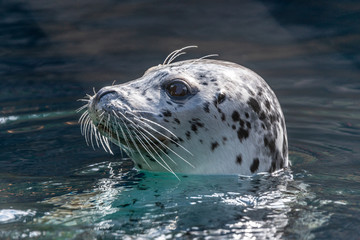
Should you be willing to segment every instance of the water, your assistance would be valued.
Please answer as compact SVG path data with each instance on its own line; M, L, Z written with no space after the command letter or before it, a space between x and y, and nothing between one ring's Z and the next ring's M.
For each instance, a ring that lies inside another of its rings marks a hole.
M359 3L355 1L317 1L312 3L273 1L229 1L222 3L215 1L81 1L18 1L2 0L0 7L0 239L163 239L167 238L190 239L216 238L301 239L357 239L360 231L360 104ZM235 176L180 176L180 182L170 174L156 174L137 172L129 159L122 159L118 149L114 157L99 149L95 151L88 147L80 133L75 109L81 106L77 99L116 80L120 83L140 77L147 68L162 62L168 53L175 49L195 44L201 48L188 52L187 59L219 52L220 59L237 62L254 70L266 79L278 96L286 118L292 169L274 176L258 176L251 178L242 178Z

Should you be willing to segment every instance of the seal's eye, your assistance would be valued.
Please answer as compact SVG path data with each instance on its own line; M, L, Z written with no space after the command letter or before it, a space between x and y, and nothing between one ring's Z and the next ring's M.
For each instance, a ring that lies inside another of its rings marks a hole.
M182 97L187 96L190 92L188 86L184 82L179 80L174 80L176 81L173 81L167 85L166 90L170 96L175 97Z

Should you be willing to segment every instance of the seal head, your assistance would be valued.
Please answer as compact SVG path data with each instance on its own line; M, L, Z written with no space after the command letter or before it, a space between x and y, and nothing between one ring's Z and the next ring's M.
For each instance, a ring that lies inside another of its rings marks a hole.
M234 63L204 59L197 59L165 64L151 68L140 78L124 84L104 87L88 100L86 105L87 111L81 116L82 130L88 142L96 143L111 152L109 141L119 146L134 161L137 168L152 171L168 171L174 173L199 174L231 174L250 175L261 172L273 172L288 166L288 148L285 121L280 105L274 93L263 79L251 70Z

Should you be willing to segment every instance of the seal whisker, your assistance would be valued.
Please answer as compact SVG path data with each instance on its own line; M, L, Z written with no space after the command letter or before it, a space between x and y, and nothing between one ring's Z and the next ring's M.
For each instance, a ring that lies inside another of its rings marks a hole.
M146 139L153 145L157 148L166 156L176 165L178 165L165 151L158 146L148 137L143 133L141 132L140 134Z
M149 113L155 115L157 114L154 112L149 111L137 110L132 110L132 112L143 113Z
M114 155L111 149L108 138L102 135L102 137L104 141L105 145L108 149L110 154ZM110 132L108 124L109 120L109 114L103 116L106 116L107 120L105 120L105 129L103 129L109 133Z
M85 121L83 130L85 138L87 145L89 145L88 141L87 130L89 124L91 120L90 118L87 118Z
M147 153L162 167L166 170L172 173L173 172L169 166L167 167L165 166L159 161L158 160L146 146L145 143L143 146ZM152 146L147 142L151 148L152 148L155 153L156 153L156 152ZM140 139L141 138L137 136L137 138L139 141L143 141ZM166 165L166 163L162 158L162 160Z
M167 163L161 156L152 146L153 145L159 149L166 155L167 155L163 150L158 147L155 143L140 131L138 130L140 134L144 137L144 140L148 143L149 147L151 147L155 153L162 161L166 166L166 167L158 161L159 160L155 157L149 152L148 153L153 157L156 162L166 170L173 174L174 176L180 180L175 173ZM176 164L169 156L168 157ZM150 144L149 142L150 140Z
M193 45L189 46L187 46L180 49L175 50L168 55L164 61L162 65L167 65L171 63L172 62L167 60L171 59L174 60L176 57L174 59L174 55L175 57L177 53L181 52L186 49L191 48L197 48L197 46Z
M136 128L135 131L136 131L140 134L146 139L148 140L147 142L149 143L148 141L150 141L150 145L151 144L153 145L160 150L163 154L167 155L166 152L154 143L153 140L152 140L143 133L141 129ZM168 156L172 162L176 165L178 164L172 159L172 158ZM154 137L153 135L152 137Z
M114 128L115 134L116 132L117 140L119 145L118 145L120 150L121 158L123 158L123 150L120 145L121 144L119 135L118 131ZM116 119L115 120L116 122Z
M77 109L76 110L77 113L81 111L87 107L88 107L88 104L86 104L81 107Z
M117 125L120 129L120 132L121 130L123 136L125 140L125 142L130 152L130 155L131 153L132 155L131 150L128 139L123 129L120 124L117 120L118 117L114 110L112 110L112 111L117 118L115 118L116 123Z
M126 129L129 135L130 139L134 145L136 149L140 155L143 160L144 160L146 164L150 166L142 154L136 142L133 138L131 134L131 132L125 123L124 124ZM119 119L123 121L121 118Z
M112 151L109 143L108 138L102 135L100 136L103 138L105 145L108 149L110 154L113 155L114 155Z
M179 52L179 53L174 55L174 56L169 59L168 64L169 64L175 60L177 58L182 55L186 54L186 52Z
M108 153L108 150L107 150L105 141L103 136L99 133L98 133L101 145L105 151L106 152Z
M180 158L189 165L194 168L195 168L192 164L182 157L169 147L165 144L162 142L152 134L144 128L140 126L137 126L140 128L148 134L153 138L161 145L173 153Z
M123 113L119 112L119 113L124 119L128 121L134 126L137 128L139 128L146 132L148 134L163 146L172 152L177 156L180 158L189 165L194 168L195 168L192 164L182 157L169 147L163 143L156 137L144 128L139 125L136 124L125 116ZM172 139L148 125L152 130L176 144L179 144L176 142ZM191 154L186 148L180 145L179 146L183 149ZM119 119L123 121L122 118L120 118L114 111L114 113ZM143 123L145 122L139 121ZM136 115L133 116L137 117ZM126 124L125 127L127 127ZM177 138L176 135L175 137ZM130 136L131 138L131 135Z
M169 63L167 61L175 54L177 53L179 49L177 50L175 50L170 53L165 59L162 65L166 65Z
M97 129L93 123L92 126L92 127L95 140L98 148L100 148L98 140L99 139L97 135Z
M87 98L88 96L90 100L94 97L93 96L88 94L86 94Z
M93 141L93 133L94 129L92 121L90 124L90 135L91 145L94 150L95 150L94 144Z
M145 145L140 138L136 133L134 133L136 138L141 145L146 151L148 153L147 147ZM142 157L145 162L149 167L151 169L152 168L147 161L148 160L144 160L146 159L142 156ZM141 154L139 151L140 155L141 155Z
M194 155L188 150L180 144L164 134L155 129L151 126L143 121L141 120L144 120L157 126L163 129L171 134L176 139L178 139L178 137L172 132L168 129L161 125L153 121L148 119L141 116L139 117L132 113L133 112L129 112L127 113L131 114L138 120L142 123L150 128L150 129L166 138L181 148L187 152L192 156Z
M212 57L216 57L220 55L218 54L210 54L205 56L204 56L200 58L196 59L189 64L186 69L187 69L192 65L197 62L203 59L209 58Z
M141 154L140 149L139 151L138 147L132 138L132 136L129 129L122 118L117 115L115 111L113 111L114 115L123 122L128 132L131 139L140 155L144 158ZM130 122L136 131L143 135L138 129L141 126L137 126L134 122L129 119L123 114L120 112L119 112L124 118L126 120ZM171 169L170 165L169 167L165 160L162 159L160 155L159 156L167 167L169 168L171 173L175 174ZM162 144L163 144L162 142L158 140L155 136L152 135L153 139L154 138ZM166 145L163 146L167 147ZM155 150L154 151L158 154ZM145 158L144 161L146 161ZM135 131L134 133L136 134ZM150 138L149 140L151 141ZM153 144L156 146L154 143ZM176 164L175 161L174 163Z
M84 111L86 112L82 113L81 117L79 118L78 123L81 123L83 119L84 118L90 113L88 111Z
M77 99L77 101L85 102L89 102L91 100L89 99Z
M101 145L105 151L106 152L108 153L107 149L106 149L104 144L105 144L103 141L102 135L101 135L98 131L94 133L97 133L98 138ZM98 124L99 125L100 125L104 117L104 115L100 120Z
M169 130L166 128L162 126L157 123L145 118L141 117L141 119L137 119L141 122L145 124L144 125L148 126L151 130L159 134L167 139L184 150L192 156L194 155L190 152L190 151L180 144L164 134L152 127L148 124L147 124L140 120L144 120L154 124L155 125L162 128L163 129L167 131L173 135L177 140L179 138Z
M91 119L89 118L88 118L86 123L84 133L85 131L85 137L87 144L88 146L89 144L89 128L91 123Z
M150 148L152 148L153 151L158 155L159 155L157 151L153 148L153 145L157 147L156 144L143 133L139 130L136 130L140 133L139 134L143 136L144 141L146 141L146 142ZM166 167L164 167L152 153L151 151L149 152L148 152L152 158L154 158L155 161L159 163L159 164L170 172L172 172ZM162 158L162 162L163 161L165 165L166 163ZM159 156L160 158L162 157L160 156ZM169 165L168 167L170 168Z

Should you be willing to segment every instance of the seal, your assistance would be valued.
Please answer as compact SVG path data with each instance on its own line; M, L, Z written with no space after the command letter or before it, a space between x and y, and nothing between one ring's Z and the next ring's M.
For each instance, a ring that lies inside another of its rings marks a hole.
M202 58L176 62L172 62L177 56L184 54L183 50L194 46L190 46L172 52L162 64L151 68L140 78L123 84L104 87L92 96L88 95L88 99L83 99L87 103L78 110L87 109L80 118L82 132L88 144L100 146L111 153L110 141L120 147L134 162L138 169L153 171L190 174L227 174L250 175L262 172L271 172L288 167L288 147L285 120L278 99L267 83L253 71L234 63L224 61L205 59L211 55Z

